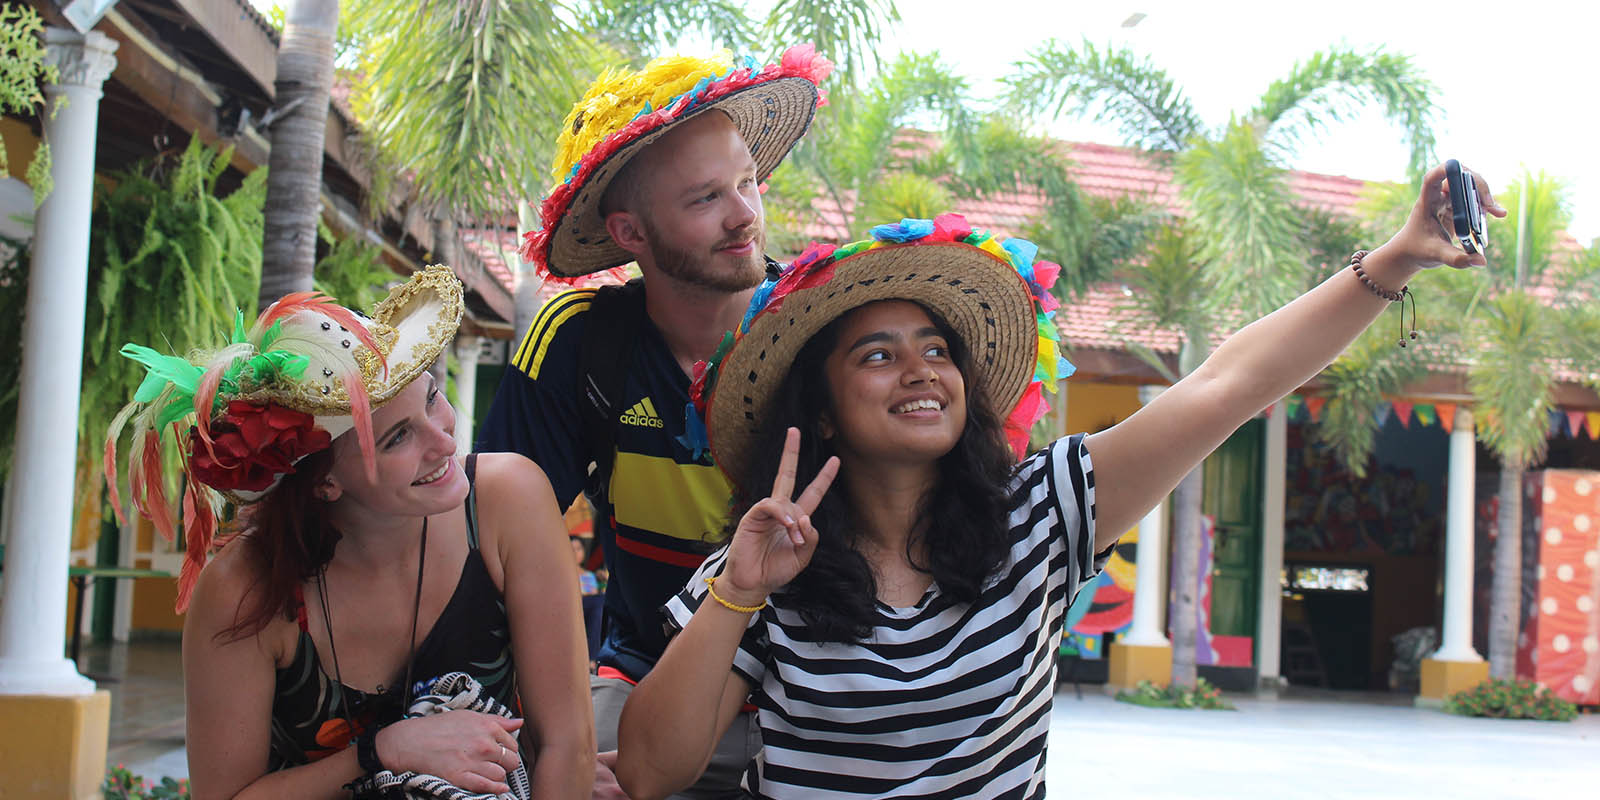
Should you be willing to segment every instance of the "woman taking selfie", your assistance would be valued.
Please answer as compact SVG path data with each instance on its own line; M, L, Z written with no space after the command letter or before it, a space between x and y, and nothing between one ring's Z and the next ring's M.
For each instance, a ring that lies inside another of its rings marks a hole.
M746 697L757 706L764 747L746 771L746 788L758 797L1042 797L1057 648L1066 609L1118 539L1244 421L1314 376L1375 319L1417 271L1443 263L1461 267L1484 262L1454 248L1440 221L1449 218L1442 167L1431 171L1406 225L1389 241L1288 305L1235 333L1198 369L1127 420L1100 433L1063 438L1016 464L1030 426L1043 412L1035 381L1055 381L1058 366L1047 290L1057 271L1023 241L997 241L953 215L874 228L874 240L807 251L772 288L757 293L738 339L700 381L713 457L735 486L741 514L730 541L665 608L678 632L660 662L629 699L621 720L618 778L634 800L660 797L690 783ZM1482 205L1503 217L1485 190Z
M461 286L447 267L435 266L414 274L365 320L317 295L291 295L268 309L248 332L241 317L229 345L181 359L129 344L123 351L151 372L110 432L106 460L112 487L115 442L131 418L130 487L139 508L169 532L173 521L162 490L163 441L177 441L187 490L182 501L188 556L180 578L179 611L187 610L183 641L188 753L194 798L343 797L385 788L451 785L467 792L587 798L594 775L594 748L578 593L564 524L542 471L516 454L455 457L455 413L427 369L453 337L462 311ZM451 672L462 691L446 712L404 719L407 708L429 706ZM207 564L224 498L239 509Z

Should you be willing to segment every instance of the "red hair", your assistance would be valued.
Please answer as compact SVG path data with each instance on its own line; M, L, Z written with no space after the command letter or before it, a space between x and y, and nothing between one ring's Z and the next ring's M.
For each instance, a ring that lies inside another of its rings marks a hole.
M334 462L333 446L303 458L265 497L240 509L225 547L239 547L255 578L236 612L235 623L218 635L232 642L258 634L278 616L294 619L302 602L298 588L330 560L340 534L328 521L325 502L315 498L314 490L327 476Z

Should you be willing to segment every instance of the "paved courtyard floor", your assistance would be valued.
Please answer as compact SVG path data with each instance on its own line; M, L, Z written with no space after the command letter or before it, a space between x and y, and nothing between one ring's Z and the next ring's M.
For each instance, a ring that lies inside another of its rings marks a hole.
M1552 800L1600 797L1600 714L1587 714L1570 723L1470 719L1412 707L1409 696L1292 689L1278 696L1227 695L1237 712L1148 709L1115 701L1093 686L1084 686L1080 697L1070 685L1058 690L1049 744L1048 781L1052 798L1231 798L1237 800L1296 798L1538 798ZM122 763L148 778L186 776L180 656L175 640L84 648L83 670L112 679L99 684L113 695L108 764Z

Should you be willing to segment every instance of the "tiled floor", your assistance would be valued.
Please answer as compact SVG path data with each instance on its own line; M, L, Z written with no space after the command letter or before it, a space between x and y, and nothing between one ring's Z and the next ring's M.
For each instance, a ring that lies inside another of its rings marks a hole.
M184 750L184 701L182 685L181 652L179 642L175 640L137 641L119 645L85 644L80 661L80 670L97 680L98 687L110 691L111 705L107 763L127 765L134 773L156 780L163 776L186 777L188 772Z
M1291 689L1280 696L1229 696L1237 712L1209 712L1148 709L1117 702L1087 684L1079 697L1070 685L1059 689L1051 726L1047 774L1051 796L1112 796L1150 798L1408 798L1429 796L1459 798L1537 798L1594 797L1600 770L1600 714L1587 714L1570 723L1468 719L1413 707L1408 695ZM186 777L181 664L176 640L85 648L83 670L118 679L100 684L113 694L108 763L122 763L147 778Z

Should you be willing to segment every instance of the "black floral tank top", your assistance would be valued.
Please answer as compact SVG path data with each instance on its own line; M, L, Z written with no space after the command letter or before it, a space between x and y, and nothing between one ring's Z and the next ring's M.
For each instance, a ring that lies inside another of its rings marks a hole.
M300 631L294 659L288 666L277 670L272 716L269 772L302 765L337 753L368 728L385 726L402 718L402 687L397 685L380 693L367 693L338 683L322 666L308 629L304 601L297 614ZM414 657L413 680L424 685L447 673L462 670L476 679L488 694L519 712L509 626L504 601L489 575L479 550L474 485L465 502L469 550L456 588L433 627L418 644ZM476 454L466 459L465 473L472 486Z

